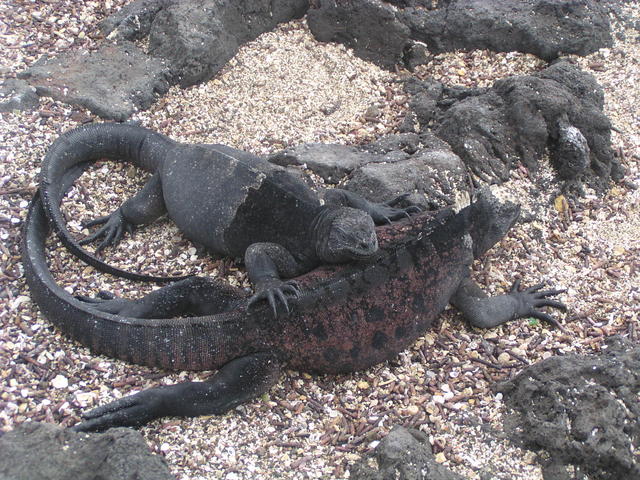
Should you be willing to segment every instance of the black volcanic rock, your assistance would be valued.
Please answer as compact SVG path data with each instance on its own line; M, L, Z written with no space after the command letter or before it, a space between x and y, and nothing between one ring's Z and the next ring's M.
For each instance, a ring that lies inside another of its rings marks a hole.
M554 356L528 367L514 378L499 385L498 389L504 393L506 404L516 412L508 421L505 430L512 432L516 440L522 440L527 447L536 450L545 449L551 457L550 468L558 471L561 465L574 465L595 480L611 480L640 478L640 462L635 454L640 448L640 405L638 401L640 393L640 346L618 337L611 337L606 342L606 347L599 354Z

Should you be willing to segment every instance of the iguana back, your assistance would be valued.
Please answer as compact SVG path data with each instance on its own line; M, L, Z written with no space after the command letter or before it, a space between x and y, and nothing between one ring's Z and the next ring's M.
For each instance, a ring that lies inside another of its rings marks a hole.
M192 145L178 144L166 154L160 170L164 201L170 217L188 238L206 247L209 251L228 256L241 257L249 245L258 242L275 242L294 252L308 236L308 228L320 208L320 203L315 194L301 181L279 167L273 165L254 155L221 145Z

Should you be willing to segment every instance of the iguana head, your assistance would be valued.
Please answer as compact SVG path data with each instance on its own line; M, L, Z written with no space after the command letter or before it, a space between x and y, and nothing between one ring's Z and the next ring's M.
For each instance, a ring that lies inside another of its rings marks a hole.
M470 232L473 242L473 253L475 258L482 256L487 250L501 240L518 219L520 214L520 206L509 201L501 202L494 196L489 188L483 188L477 192L474 200L468 208L471 220Z
M314 227L314 239L317 255L322 261L332 263L341 263L356 260L366 260L372 258L378 250L378 243L374 223L370 215L363 211L349 207L339 207L324 210L318 217Z

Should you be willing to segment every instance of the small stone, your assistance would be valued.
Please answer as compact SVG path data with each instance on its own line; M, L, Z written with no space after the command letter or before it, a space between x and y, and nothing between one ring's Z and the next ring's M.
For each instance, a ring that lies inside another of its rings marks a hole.
M375 122L379 119L381 115L381 111L379 107L376 105L371 105L366 111L364 115L364 119L369 122Z
M61 39L58 39L55 43L54 45L55 47L60 49L64 49L69 47L70 43L65 40Z
M418 406L414 405L410 405L406 410L407 415L412 416L417 414L420 410Z
M511 361L511 357L508 353L504 352L503 351L497 358L500 363L505 364L509 363Z
M51 380L51 384L54 388L58 389L62 389L67 388L69 384L68 379L64 376L59 374Z
M614 256L621 256L625 254L626 252L625 248L621 246L616 246L613 248L613 252Z
M83 407L85 407L93 404L95 401L97 397L96 393L92 392L77 392L75 395L76 401Z

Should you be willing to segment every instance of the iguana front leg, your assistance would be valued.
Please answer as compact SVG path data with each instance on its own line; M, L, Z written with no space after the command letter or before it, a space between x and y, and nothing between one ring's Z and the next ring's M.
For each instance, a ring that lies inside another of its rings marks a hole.
M116 245L122 238L125 233L131 233L134 226L151 223L166 213L162 190L160 175L156 172L137 194L123 203L116 211L111 214L83 223L84 227L102 226L97 230L80 241L80 245L91 243L102 237L103 239L96 249L96 253L109 246Z
M297 298L300 293L298 284L295 280L282 281L281 277L291 278L299 275L308 270L296 260L290 252L279 244L267 242L261 242L250 245L245 252L245 264L249 278L254 286L255 294L250 298L248 306L251 306L261 300L267 299L275 317L277 317L277 299L283 304L289 314L287 295L292 295Z
M544 283L519 291L520 280L516 280L507 294L490 297L470 278L466 277L450 300L450 303L460 310L471 325L482 328L491 328L516 318L532 317L549 323L560 329L564 329L560 323L552 316L537 309L546 306L563 310L567 309L563 303L547 298L564 292L566 290L558 289L542 290Z
M335 188L327 191L324 196L325 203L331 205L353 207L365 211L372 217L376 225L386 224L405 217L409 217L411 213L416 213L422 210L418 205L411 205L405 208L395 208L395 206L407 198L410 194L404 194L384 203L376 203L368 201L363 197L353 192Z
M84 421L71 428L76 431L101 431L113 427L129 426L138 427L158 418L169 416L189 417L214 414L219 415L268 391L278 380L280 373L280 364L276 357L269 353L256 353L235 359L224 365L218 372L205 382L188 382L148 389L97 408L83 415Z

